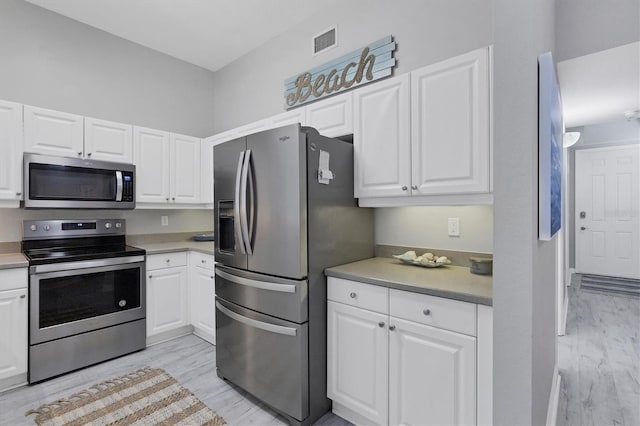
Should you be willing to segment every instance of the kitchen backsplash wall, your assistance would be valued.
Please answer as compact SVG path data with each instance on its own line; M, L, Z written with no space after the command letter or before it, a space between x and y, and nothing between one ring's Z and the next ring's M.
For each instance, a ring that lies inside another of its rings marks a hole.
M375 243L379 245L389 245L433 248L450 250L489 253L493 253L493 206L428 206L426 207L411 207L379 208L375 209ZM459 218L460 237L448 237L448 218Z
M81 210L50 210L0 209L0 242L20 241L22 237L22 220L64 219L118 218L125 218L128 235L170 233L211 231L213 227L213 210ZM168 226L161 226L161 216L168 216Z

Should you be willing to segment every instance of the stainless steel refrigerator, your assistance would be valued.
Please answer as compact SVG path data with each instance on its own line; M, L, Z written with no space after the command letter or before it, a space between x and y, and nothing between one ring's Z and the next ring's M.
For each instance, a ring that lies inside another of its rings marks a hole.
M326 279L323 272L325 268L373 256L373 214L371 209L358 208L353 195L353 147L351 143L322 136L314 129L295 124L258 133L220 144L214 148L214 185L216 242L215 246L216 272L216 361L218 375L244 389L286 417L291 424L311 424L331 408L326 396Z

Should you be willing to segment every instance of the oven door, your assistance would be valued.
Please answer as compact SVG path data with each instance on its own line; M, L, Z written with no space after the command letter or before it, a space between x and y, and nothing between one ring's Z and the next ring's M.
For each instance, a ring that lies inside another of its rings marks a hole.
M30 297L30 344L36 344L114 325L144 318L146 314L146 288L144 255L124 257L40 265L30 267L29 285Z

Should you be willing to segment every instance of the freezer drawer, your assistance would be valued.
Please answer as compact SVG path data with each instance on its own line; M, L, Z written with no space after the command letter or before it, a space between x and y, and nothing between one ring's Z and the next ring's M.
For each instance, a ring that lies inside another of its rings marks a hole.
M221 298L247 308L263 313L297 323L307 322L308 317L308 306L307 302L308 288L308 280L293 280L259 274L222 266L216 264L215 275L215 282L216 294Z
M308 323L297 324L271 317L239 306L216 297L216 333L217 337L216 364L220 376L239 386L274 408L300 421L304 420L309 414L308 351Z

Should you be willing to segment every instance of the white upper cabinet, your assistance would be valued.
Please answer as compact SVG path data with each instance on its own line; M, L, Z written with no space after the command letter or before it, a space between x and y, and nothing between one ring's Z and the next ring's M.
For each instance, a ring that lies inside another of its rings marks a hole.
M142 203L146 202L151 203L167 203L170 199L170 133L146 128L134 126L134 163L136 166L136 201Z
M296 123L301 123L303 126L306 125L306 112L304 108L297 108L271 117L267 119L269 128L274 128Z
M84 147L85 157L97 160L131 163L133 162L133 126L125 124L92 118L85 117L84 122Z
M321 135L329 137L336 137L353 134L353 92L349 92L334 96L309 104L305 107L306 111L306 115L305 124L318 130Z
M489 191L490 176L489 93L489 48L482 48L411 72L412 175L413 195L481 193Z
M48 155L71 157L82 157L84 152L83 141L83 117L78 115L25 105L24 110L24 151L27 152Z
M393 78L360 88L353 93L354 111L354 194L356 198L367 197L406 196L411 195L411 152L409 74Z
M202 140L201 145L201 179L200 183L201 187L200 194L200 202L204 204L212 204L214 201L214 147L216 144L215 136Z
M18 206L17 201L22 198L22 117L23 105L5 101L0 101L0 147L2 150L2 155L0 155L0 202L5 201L15 201L14 207Z
M172 133L170 139L171 148L170 163L170 171L171 181L170 186L171 198L171 202L196 204L200 202L200 166L201 140L198 138L175 134Z

